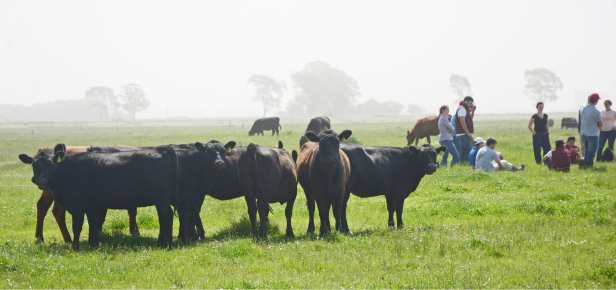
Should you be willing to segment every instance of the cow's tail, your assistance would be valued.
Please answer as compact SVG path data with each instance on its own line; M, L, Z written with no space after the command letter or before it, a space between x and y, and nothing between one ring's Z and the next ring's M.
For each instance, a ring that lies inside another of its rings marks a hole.
M281 132L281 125L279 123L278 127Z
M171 204L175 207L179 206L180 200L179 202L178 190L179 176L179 172L178 159L176 153L171 147L165 145L164 149L166 153L170 155L172 162L172 169L173 173L172 182L172 189L170 193L170 196Z
M295 164L297 165L297 162L298 154L296 150L292 150L292 158Z
M259 172L259 169L256 155L257 145L252 143L247 147L247 153L251 159L250 166L249 170L252 177L255 195L257 199L265 198L265 191L262 184Z

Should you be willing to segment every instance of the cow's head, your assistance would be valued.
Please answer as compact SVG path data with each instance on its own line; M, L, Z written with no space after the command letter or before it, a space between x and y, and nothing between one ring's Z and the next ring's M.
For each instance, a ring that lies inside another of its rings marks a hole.
M425 144L418 148L414 146L408 146L408 154L411 154L416 162L414 162L410 165L424 173L430 175L434 173L440 165L436 161L437 155L443 154L447 151L446 147L442 146L436 149L429 144Z
M54 150L39 150L32 158L26 154L20 154L19 158L23 163L32 165L33 172L33 176L31 179L32 183L36 184L38 188L43 190L47 188L46 181L50 174L50 171L53 166L54 162L53 158L56 151L61 152L59 151L66 152L66 148L64 144L58 144ZM60 158L64 158L63 154Z
M413 145L411 144L415 141L415 137L413 132L407 130L407 137L406 135L407 142L407 146Z
M346 140L352 135L352 131L346 130L339 134L336 133L332 130L329 129L324 131L317 136L314 132L309 131L304 134L308 140L319 143L319 161L327 167L329 167L337 163L340 155L339 152L340 142L344 142Z
M237 142L231 141L224 145L220 142L216 140L212 140L205 144L198 142L194 143L194 147L201 153L204 159L204 163L208 172L215 173L220 172L226 168L226 164L224 160L226 152L231 152L234 147L235 147Z
M248 134L250 136L254 136L255 135L255 131L251 130L250 130Z

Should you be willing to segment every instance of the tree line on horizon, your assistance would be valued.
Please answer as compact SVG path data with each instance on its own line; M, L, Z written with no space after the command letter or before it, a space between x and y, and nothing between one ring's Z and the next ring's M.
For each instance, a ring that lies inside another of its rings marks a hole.
M122 109L126 112L135 120L136 114L138 112L145 111L150 106L150 102L145 98L145 94L142 87L136 84L129 84L122 87L121 93L116 95L112 88L105 86L93 86L86 90L84 99L96 102L94 106L99 110L101 122L107 117L111 118L114 110Z
M287 115L298 116L314 116L324 114L332 116L339 115L399 115L406 108L408 114L423 114L426 110L415 104L410 104L406 107L400 103L393 101L379 102L373 99L360 103L356 102L361 94L356 80L341 70L321 61L309 62L301 71L292 72L291 77L293 98L286 108L286 112L279 112ZM541 102L556 101L558 97L555 91L562 90L563 85L560 79L550 70L543 68L538 68L525 71L524 76L527 83L522 93L534 101ZM264 117L275 109L280 108L282 99L287 89L286 83L264 74L255 74L248 79L248 83L255 86L255 94L251 100L261 102ZM459 102L466 96L472 96L471 84L466 77L456 74L452 74L449 81L449 85L455 97L455 101Z

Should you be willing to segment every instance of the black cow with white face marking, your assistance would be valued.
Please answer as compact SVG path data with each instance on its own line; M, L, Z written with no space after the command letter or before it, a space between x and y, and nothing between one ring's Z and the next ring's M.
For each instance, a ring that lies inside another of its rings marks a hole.
M340 149L347 155L351 165L351 174L345 188L345 194L342 211L342 232L349 231L346 215L347 204L351 193L362 198L385 195L389 213L388 226L394 227L393 214L397 212L397 223L399 229L403 226L402 217L404 202L411 192L415 191L424 176L433 174L438 166L436 159L437 155L446 151L446 147L440 147L436 149L429 144L425 144L418 148L413 146L405 147L379 147L363 146L345 142L340 145Z

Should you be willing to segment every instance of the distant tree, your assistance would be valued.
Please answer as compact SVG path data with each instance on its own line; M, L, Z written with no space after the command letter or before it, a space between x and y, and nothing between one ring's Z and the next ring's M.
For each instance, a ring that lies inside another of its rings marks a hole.
M96 86L88 88L85 93L85 100L92 100L96 102L94 106L98 108L100 113L100 120L102 121L105 115L111 116L110 111L117 109L119 105L117 96L114 93L113 89L103 86Z
M407 112L412 115L418 115L422 113L423 113L423 109L420 106L413 103L414 104L409 104L407 108Z
M150 106L150 102L146 98L143 90L141 86L136 84L130 84L122 87L122 94L119 96L122 101L121 107L130 114L133 120L135 120L136 113L139 112L144 111Z
M530 98L538 102L556 101L558 98L555 91L563 89L563 85L560 79L550 70L541 68L531 70L527 70L524 75L527 82L523 93Z
M344 71L331 67L327 63L320 61L316 61L307 64L302 70L291 74L295 94L293 102L299 106L310 116L325 113L328 109L334 112L343 113L350 109L360 95L359 87L355 79L347 75Z
M450 78L450 82L449 84L452 91L456 96L456 100L459 102L460 101L466 96L472 96L471 87L470 83L466 77L460 75L452 74Z
M252 100L262 102L263 106L263 116L266 117L267 111L270 109L279 108L283 93L286 89L286 84L282 81L278 81L271 77L266 75L257 75L255 74L249 78L248 83L253 84L256 88L256 93Z

